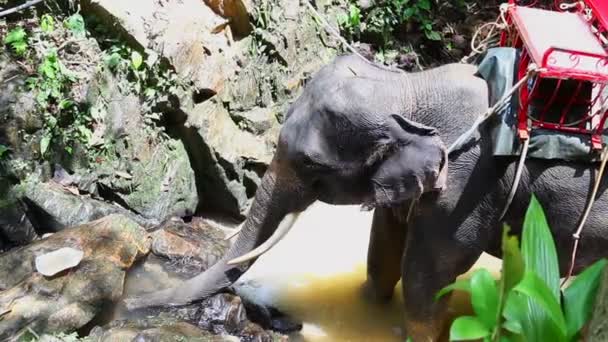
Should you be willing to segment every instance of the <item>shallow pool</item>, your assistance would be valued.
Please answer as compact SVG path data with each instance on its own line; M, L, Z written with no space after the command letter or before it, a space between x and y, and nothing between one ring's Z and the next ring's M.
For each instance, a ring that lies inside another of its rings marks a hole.
M402 299L400 284L397 284L395 295L390 304L380 307L363 301L358 291L365 278L367 248L372 217L372 212L361 212L358 206L332 206L316 203L303 214L287 237L268 253L260 258L249 271L238 282L238 291L260 303L273 305L304 323L303 331L291 337L296 341L388 341L403 341L401 327L403 314L401 306ZM453 315L470 312L470 305L466 295L459 293L451 299L450 311ZM496 275L500 267L500 260L484 254L473 268L484 266ZM447 326L442 340L447 341Z

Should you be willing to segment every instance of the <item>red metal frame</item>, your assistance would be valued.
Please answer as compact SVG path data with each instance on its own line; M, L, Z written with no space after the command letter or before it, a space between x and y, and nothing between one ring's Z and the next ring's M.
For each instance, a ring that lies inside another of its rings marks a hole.
M608 97L601 96L608 83L608 40L608 0L584 0L585 6L575 6L565 14L563 19L568 19L578 36L588 44L575 44L581 42L576 40L566 46L546 46L543 37L552 37L551 32L528 32L529 29L536 30L546 29L525 21L538 14L555 17L556 12L564 12L559 5L566 1L555 0L553 13L542 12L551 9L526 9L538 4L538 0L530 0L527 5L521 0L510 0L506 16L508 28L501 33L500 46L509 46L522 50L518 70L518 80L526 76L530 64L535 63L541 70L531 78L532 85L524 85L519 90L518 127L518 136L522 139L527 139L531 129L540 128L555 130L568 133L587 134L591 136L591 143L594 150L602 149L602 131L608 117L608 110L602 113L597 109L603 107L608 101ZM587 111L573 122L566 122L566 116L573 105L583 106ZM536 119L529 114L529 107L532 100L543 101L542 110ZM545 114L556 104L563 107L557 121L547 121ZM543 93L542 84L549 79L557 79L557 84L549 96ZM565 101L558 95L565 82L575 86ZM582 46L588 51L575 49L577 45ZM584 17L586 12L591 12L591 18Z

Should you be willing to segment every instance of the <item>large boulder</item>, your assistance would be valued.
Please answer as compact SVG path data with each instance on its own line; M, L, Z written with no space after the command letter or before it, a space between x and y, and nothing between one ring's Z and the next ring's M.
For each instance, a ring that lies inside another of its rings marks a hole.
M112 22L137 47L154 51L171 64L178 75L193 85L179 98L179 109L175 112L170 130L184 141L197 179L201 209L222 212L242 218L272 157L284 113L291 102L296 98L307 78L336 55L336 39L322 31L306 6L298 1L286 0L269 0L262 6L254 6L252 1L230 0L192 0L139 3L115 0L83 1L83 10ZM329 10L324 1L317 1L321 11L329 18L336 18L336 13ZM251 23L244 22L247 17L252 18ZM244 10L249 11L249 16L244 15Z
M131 220L122 215L111 215L93 222L61 231L27 246L0 255L0 312L3 316L0 320L0 340L16 341L25 332L49 333L73 331L88 324L108 304L117 302L123 294L123 288L126 272L133 264L149 252L149 239L144 229ZM72 259L73 263L66 265L66 259ZM74 251L79 253L68 253Z
M73 226L87 223L101 218L111 214L121 214L148 228L159 223L155 220L147 220L131 212L119 205L102 201L91 196L79 194L74 187L65 186L54 181L43 183L32 180L24 182L21 186L24 194L23 201L28 208L29 217L40 232L56 232Z

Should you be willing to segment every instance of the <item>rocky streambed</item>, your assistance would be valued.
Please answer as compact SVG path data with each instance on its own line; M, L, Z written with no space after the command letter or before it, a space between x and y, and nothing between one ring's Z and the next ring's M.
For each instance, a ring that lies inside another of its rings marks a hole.
M301 0L181 0L135 1L113 0L61 0L45 2L0 19L0 297L0 340L73 341L78 337L93 341L281 341L303 328L303 323L292 319L276 308L273 301L262 300L246 280L237 287L187 307L127 313L121 302L126 297L173 286L208 268L220 258L231 242L224 239L243 219L272 156L284 114L314 72L346 50ZM450 14L438 18L434 25L443 28L445 41L438 45L424 40L420 28L405 24L399 48L390 53L374 44L375 36L354 45L362 55L410 70L458 59L469 53L466 42L480 23L494 16L496 8L483 2L465 1L476 14L467 16L447 5L439 10ZM317 0L314 6L336 28L342 16L351 12L354 5L371 14L381 1ZM19 0L0 0L0 11L24 3Z

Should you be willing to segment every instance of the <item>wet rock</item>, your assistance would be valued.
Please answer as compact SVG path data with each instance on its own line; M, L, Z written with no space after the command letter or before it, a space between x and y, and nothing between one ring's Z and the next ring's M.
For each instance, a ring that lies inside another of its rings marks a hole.
M89 323L100 311L103 306L109 303L117 302L123 293L123 285L126 271L138 260L149 252L149 240L144 229L132 220L120 215L111 215L90 223L66 229L22 248L0 255L0 312L7 312L0 321L0 340L16 340L29 329L39 333L50 333L72 331ZM77 266L49 277L36 272L34 259L39 256L66 247L78 249L84 251L84 258Z
M239 340L228 336L218 336L206 331L200 329L194 325L171 318L158 317L136 320L125 320L115 321L111 323L106 327L97 327L92 330L89 339L93 342L107 342L122 341L145 342L184 341L218 342L225 341L237 341Z
M167 221L151 234L151 254L141 263L135 265L129 273L125 283L125 291L128 296L143 294L177 286L184 281L204 271L217 262L223 255L229 246L229 242L224 239L225 233L222 229L210 224L207 220L196 217L189 222L176 218ZM179 316L188 321L198 322L191 314L187 320L181 312ZM117 312L119 316L124 308L120 307Z
M230 294L222 293L209 298L205 300L201 303L200 317L197 325L206 330L211 331L217 334L228 334L238 336L247 341L274 341L283 337L280 334L265 330L262 326L252 322L248 319L246 308L240 297Z
M186 276L190 276L201 273L217 262L224 254L230 244L229 242L224 240L225 233L217 228L213 227L204 220L200 218L193 218L192 222L186 223L178 219L168 221L158 230L152 234L152 252L156 255L168 260L168 269L178 274Z
M265 329L269 329L281 333L286 333L284 334L295 332L301 330L303 326L302 322L299 322L273 307L267 307L259 305L255 303L244 300L244 304L247 312L247 316L251 321L256 323Z
M56 232L66 228L85 223L98 219L111 214L121 214L126 216L140 224L147 227L154 226L157 222L139 217L118 205L105 202L92 198L91 196L78 194L76 189L62 186L52 181L45 183L39 183L33 180L24 183L24 202L31 213L33 224L37 227L40 232Z

